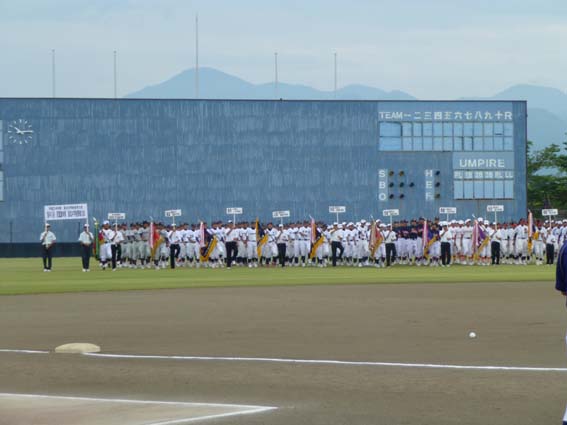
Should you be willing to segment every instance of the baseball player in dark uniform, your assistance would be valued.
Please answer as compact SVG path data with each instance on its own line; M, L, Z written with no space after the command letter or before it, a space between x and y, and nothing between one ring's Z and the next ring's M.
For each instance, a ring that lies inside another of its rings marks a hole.
M564 242L559 252L557 260L556 273L556 281L555 288L562 293L563 296L567 296L567 243ZM567 425L567 408L563 418L563 425Z

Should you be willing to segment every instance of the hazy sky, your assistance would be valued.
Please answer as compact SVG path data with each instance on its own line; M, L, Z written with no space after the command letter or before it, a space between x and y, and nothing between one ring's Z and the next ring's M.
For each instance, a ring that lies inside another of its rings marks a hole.
M513 84L531 83L564 89L567 85L567 49L559 47L567 45L567 0L562 0L292 0L0 0L0 96L51 96L51 49L57 49L57 95L73 97L112 97L112 50L119 51L119 96L162 81L194 65L195 49L194 26L195 13L200 13L200 65L214 67L255 83L273 82L273 51L279 51L280 81L310 85L328 91L333 87L333 52L337 51L339 60L339 86L355 83L366 84L388 90L401 89L418 97L435 99L491 95Z

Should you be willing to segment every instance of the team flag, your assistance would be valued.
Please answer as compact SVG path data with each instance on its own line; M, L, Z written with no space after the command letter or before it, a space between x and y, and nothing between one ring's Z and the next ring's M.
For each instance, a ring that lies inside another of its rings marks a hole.
M487 234L475 218L473 229L472 239L473 255L474 260L478 260L481 252L487 245L490 240Z
M528 211L528 253L529 255L532 251L534 236L534 228L533 215L531 211Z
M95 218L94 226L94 230L95 242L93 245L93 253L95 257L95 258L99 259L101 238L102 236L99 229L99 223Z
M424 220L424 222L422 232L422 244L423 256L427 259L429 259L429 255L428 253L430 245L430 239L429 228L427 220Z
M371 258L373 258L374 257L377 250L383 242L383 238L378 225L377 226L377 221L373 220L371 226L370 238Z
M257 217L255 224L255 228L257 244L257 255L259 259L261 257L262 247L266 244L268 240L268 236L264 231L259 222L259 220Z
M199 239L200 253L200 262L204 263L209 261L210 256L213 252L216 247L218 242L216 237L214 237L206 230L204 222L200 222L199 233Z
M208 262L212 253L213 253L218 243L216 236L211 235L205 228L203 223L201 223L202 237L201 242L201 253L200 260L203 264L203 262Z
M150 224L149 241L151 254L151 258L154 258L157 251L159 247L163 241L163 239L160 234L156 227L154 222L152 221Z
M311 250L309 255L309 259L315 258L318 248L323 244L324 240L324 236L318 231L317 226L313 217L311 217Z
M207 233L205 229L204 222L200 222L199 233L199 242L200 248L204 248L206 245L206 233Z

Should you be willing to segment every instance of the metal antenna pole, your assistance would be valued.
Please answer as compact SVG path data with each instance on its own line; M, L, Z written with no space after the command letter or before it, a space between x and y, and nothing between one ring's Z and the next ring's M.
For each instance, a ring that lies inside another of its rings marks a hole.
M337 54L335 51L334 56L334 97L336 100L337 96Z
M113 63L114 83L114 99L118 98L117 97L117 52L115 49L113 52Z
M196 33L195 42L195 52L196 56L195 58L196 62L195 69L195 98L199 99L199 35L198 18L198 14L196 14L195 21L195 29Z
M56 96L56 82L55 69L56 71L55 64L55 49L52 49L52 93L52 97L55 98Z
M279 89L278 84L279 86L278 79L278 53L276 52L274 53L275 67L275 98L278 99L279 97Z

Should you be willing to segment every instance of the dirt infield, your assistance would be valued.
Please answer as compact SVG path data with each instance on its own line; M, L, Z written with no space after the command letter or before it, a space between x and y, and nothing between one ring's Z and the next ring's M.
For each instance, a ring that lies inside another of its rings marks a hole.
M443 284L241 288L228 288L0 297L1 349L50 350L65 342L86 341L100 345L104 353L173 356L211 356L414 363L566 368L564 341L566 318L563 302L549 283L475 283L454 285ZM212 419L211 422L242 424L538 424L559 423L567 396L567 371L452 370L368 365L314 364L176 359L105 358L57 354L28 354L0 352L0 393L44 394L69 396L273 406L279 409L254 415ZM58 411L48 410L37 423L57 424ZM18 414L11 411L12 416L0 415L0 424L17 424ZM477 332L477 339L467 338L470 330Z

